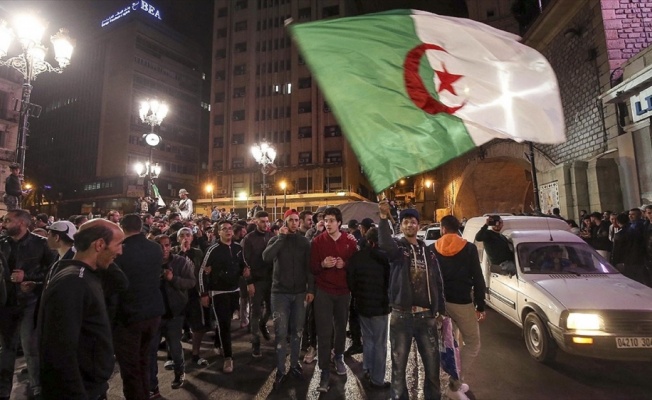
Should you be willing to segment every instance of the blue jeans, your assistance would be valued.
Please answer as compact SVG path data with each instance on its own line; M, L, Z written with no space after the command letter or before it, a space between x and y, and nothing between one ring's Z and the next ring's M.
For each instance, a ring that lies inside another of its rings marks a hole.
M379 385L383 385L386 368L387 345L388 325L388 315L384 315L371 317L365 317L360 315L359 318L362 332L363 344L363 369L368 371L372 383Z
M34 317L36 302L23 307L0 307L0 396L9 396L12 390L17 346L18 346L18 339L21 342L27 365L29 375L30 387L30 394L40 394L40 381L39 358L37 333L34 321Z
M390 338L392 357L391 399L404 400L409 399L406 383L406 367L413 337L424 366L424 400L437 400L441 398L439 377L440 363L440 358L436 320L429 312L417 313L394 311L390 314Z
M290 342L290 365L294 366L298 363L305 316L305 303L306 293L293 294L271 293L271 301L274 325L277 356L277 371L285 375L285 365L287 350L287 344L288 326L289 324Z
M158 386L158 365L157 361L158 349L161 337L165 337L167 346L171 357L174 362L174 369L175 373L180 373L184 372L184 356L181 341L183 324L185 316L181 315L168 319L162 318L158 329L152 339L149 350L150 359L149 364L150 373L149 376L149 389L152 390Z

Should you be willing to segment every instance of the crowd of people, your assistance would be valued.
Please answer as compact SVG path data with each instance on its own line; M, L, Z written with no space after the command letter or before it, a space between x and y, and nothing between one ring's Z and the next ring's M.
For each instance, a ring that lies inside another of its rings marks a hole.
M464 335L462 371L467 372L480 348L478 322L484 318L484 284L475 247L458 236L459 221L450 215L442 220L443 239L429 248L415 236L419 227L419 212L408 208L393 216L392 206L384 201L379 207L380 221L378 225L370 218L348 221L348 230L343 229L341 210L330 206L322 212L288 210L275 222L257 203L248 218L242 220L220 213L216 222L210 217L194 218L177 207L164 213L123 214L113 209L99 219L80 214L58 222L46 214L31 215L21 208L8 211L3 220L4 233L0 241L0 399L10 398L17 348L22 347L27 363L31 398L56 399L68 398L105 399L115 361L119 367L125 399L159 398L157 355L163 338L168 357L165 367L173 372L172 389L184 386L186 365L209 366L199 349L206 332L214 331L214 350L223 357L222 372L228 374L235 372L231 334L233 314L239 315L240 327L250 329L252 358L262 357L261 340L273 339L267 323L272 319L276 353L275 389L289 378L303 379L303 364L317 361L321 372L318 392L329 391L332 370L336 375L347 375L346 357L361 352L368 390L389 390L391 398L407 400L406 367L411 344L414 338L425 368L425 397L431 399L440 398L440 361L437 328L445 315L452 318ZM463 373L451 380L451 390L461 397L467 389ZM384 381L387 352L391 350L391 382ZM398 219L403 238L393 238L392 219ZM184 360L183 340L192 343L191 360ZM353 344L345 349L348 328ZM193 208L190 199L183 208Z

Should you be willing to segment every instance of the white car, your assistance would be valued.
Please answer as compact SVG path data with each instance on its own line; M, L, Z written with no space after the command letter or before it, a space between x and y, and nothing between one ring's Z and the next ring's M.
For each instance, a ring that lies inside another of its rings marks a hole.
M652 361L652 289L622 275L582 239L568 231L565 221L542 217L502 217L504 222L502 233L511 243L515 251L515 268L490 264L482 242L476 242L487 286L487 304L505 317L523 329L525 344L531 356L541 362L552 361L558 348L569 353L602 359L639 361ZM468 220L463 237L472 242L485 221L485 216Z

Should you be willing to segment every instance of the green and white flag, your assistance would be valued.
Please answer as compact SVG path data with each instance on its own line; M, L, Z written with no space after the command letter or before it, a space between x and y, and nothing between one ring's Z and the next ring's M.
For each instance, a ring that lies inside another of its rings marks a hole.
M159 192L159 190L157 186L153 183L152 184L152 189L154 196L158 199L157 202L158 206L161 207L165 207L166 205Z
M466 152L495 138L551 144L562 143L565 139L564 118L555 74L545 57L533 49L518 42L518 36L469 20L442 16L415 10L396 10L388 12L290 25L289 30L334 113L376 192L382 191L400 178L433 169Z

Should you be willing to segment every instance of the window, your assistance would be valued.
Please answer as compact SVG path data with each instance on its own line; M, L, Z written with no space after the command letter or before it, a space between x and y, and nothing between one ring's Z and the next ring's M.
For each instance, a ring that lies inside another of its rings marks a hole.
M213 140L213 147L216 148L223 148L223 137L214 137Z
M324 155L324 163L328 164L329 163L341 163L342 161L342 152L340 151L326 151Z
M342 189L342 180L341 176L328 176L328 175L324 177L324 190L325 192L329 192Z
M227 35L227 29L225 28L221 28L217 30L216 37L219 38L225 38Z
M323 112L326 113L330 113L331 111L331 109L327 102L324 102L323 107Z
M238 134L233 134L232 137L232 144L235 145L244 144L244 133L240 133Z
M225 78L225 71L223 70L221 71L216 71L215 78L218 81L223 81Z
M300 78L298 83L299 89L310 88L311 86L311 77L303 77L305 78Z
M215 58L218 59L222 59L226 58L226 49L218 49L217 51L216 49Z
M217 14L218 18L221 17L226 17L228 15L228 11L227 7L219 8Z
M333 6L325 7L322 10L322 18L326 18L339 15L339 8L338 4Z
M221 160L216 160L214 161L213 162L213 171L222 171L223 169L223 161Z
M242 157L232 158L232 169L243 169L244 167L244 160Z
M311 113L311 102L307 101L309 102L299 102L298 107L298 112L299 114L304 113Z
M235 3L235 8L236 10L240 10L247 9L248 5L248 1L246 0L240 0Z
M246 52L247 50L247 42L238 42L240 43L236 43L234 47L234 51L235 53L239 53Z
M221 93L215 93L215 102L218 103L223 102L225 98L225 93L223 92L219 92Z
M244 75L246 72L246 64L242 64L234 66L234 75Z
M233 98L237 98L244 97L246 94L246 87L242 86L244 87L240 87L234 88L233 93Z
M244 21L240 21L235 24L234 29L236 32L246 30L247 28L247 22L245 19Z
M306 64L305 61L302 56L299 55L298 60L298 64L300 65L304 65Z
M300 21L305 20L310 20L311 16L311 8L309 7L305 7L307 8L303 8L299 9L298 13L298 17Z
M299 193L308 193L313 191L312 186L313 188L312 180L311 176L306 178L300 178L298 179L295 187L298 194Z
M312 162L312 156L311 152L300 152L299 155L299 165L304 165L311 164Z
M232 120L235 121L241 121L245 119L245 110L237 110L233 112L232 116Z
M224 115L216 115L214 118L214 125L224 125Z
M307 138L311 138L312 136L312 127L310 126L302 126L304 127L299 127L298 134L298 138L300 139Z
M495 10L493 9L488 9L487 11L486 9L486 14L487 18L493 18L495 15Z
M339 125L332 125L328 126L324 126L324 136L327 137L341 137L342 135Z

